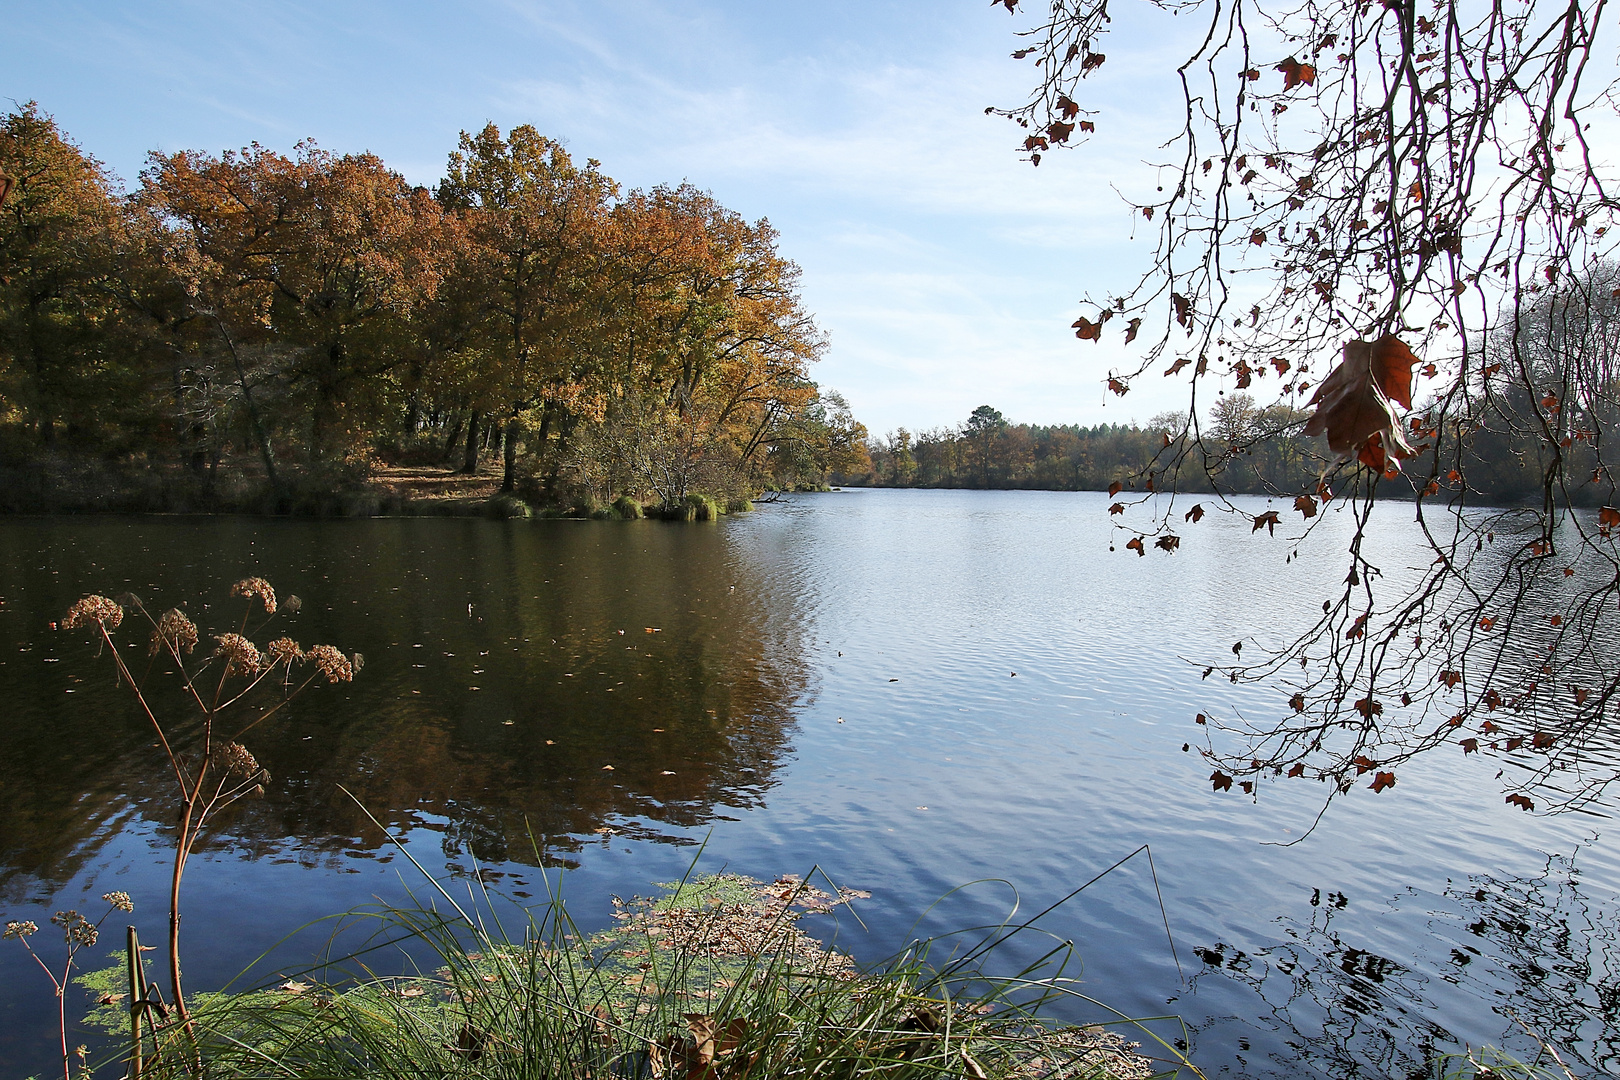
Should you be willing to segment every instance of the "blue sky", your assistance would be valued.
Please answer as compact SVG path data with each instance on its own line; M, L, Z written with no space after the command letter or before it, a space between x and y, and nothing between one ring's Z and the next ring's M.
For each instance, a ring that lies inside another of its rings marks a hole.
M832 344L815 378L843 392L874 433L956 424L983 403L1025 422L1125 422L1184 404L1185 386L1142 387L1122 401L1103 389L1115 345L1076 342L1069 329L1081 296L1133 280L1147 252L1118 193L1154 183L1146 159L1162 116L1149 92L1166 68L1163 37L1114 38L1099 78L1099 139L1083 151L1049 155L1038 170L1017 159L1015 128L982 110L1021 99L1033 70L1008 58L1022 22L984 0L783 3L775 0L515 0L465 3L154 0L137 4L0 0L0 99L37 101L83 146L132 184L150 149L219 151L256 141L284 152L307 136L334 152L372 150L414 182L435 184L460 129L532 123L631 188L690 180L749 218L768 217L781 233L781 249L803 268L803 293Z

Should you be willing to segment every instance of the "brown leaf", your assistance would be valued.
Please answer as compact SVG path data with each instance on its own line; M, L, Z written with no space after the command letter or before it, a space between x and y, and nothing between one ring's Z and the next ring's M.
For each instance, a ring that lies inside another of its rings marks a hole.
M1057 106L1062 116L1066 120L1073 120L1078 113L1080 107L1073 101L1065 95L1061 95L1057 102Z
M1109 514L1112 515L1122 514L1126 508L1123 503L1115 502L1109 508Z
M1354 455L1374 469L1386 473L1398 468L1397 459L1415 456L1416 451L1405 441L1391 403L1411 408L1411 368L1418 362L1404 343L1390 334L1372 342L1353 340L1344 346L1342 361L1317 388L1309 403L1317 409L1302 430L1305 435L1326 435L1329 448L1344 460Z
M481 1058L489 1040L489 1034L469 1023L463 1023L454 1046L445 1046L451 1053L463 1057L467 1060L475 1062Z
M1097 53L1088 53L1083 60L1081 68L1083 74L1088 73L1099 67L1104 63L1106 58L1105 54Z
M1128 384L1116 377L1110 377L1108 380L1108 389L1118 395L1122 396L1128 392L1129 388Z
M1142 318L1134 318L1128 321L1125 339L1125 344L1131 343L1137 336L1142 322Z
M1375 792L1380 792L1386 788L1394 786L1396 782L1396 778L1394 773L1386 771L1380 771L1375 774L1375 780L1368 786Z
M1301 495L1294 500L1294 508L1300 512L1307 519L1314 517L1318 513L1316 499L1308 495Z
M1363 755L1359 755L1351 762L1357 766L1357 774L1362 775L1377 768L1378 763Z
M1278 512L1273 510L1254 517L1251 533L1257 531L1263 527L1268 529L1269 534L1274 536L1276 525L1280 523Z
M1232 783L1232 777L1216 769L1212 774L1210 778L1214 791L1221 791L1230 790Z
M1184 516L1184 520L1194 523L1200 521L1205 512L1201 504L1195 504Z
M1076 337L1081 340L1100 341L1102 325L1099 321L1095 323L1082 316L1071 325L1076 331Z
M1136 551L1139 556L1145 556L1144 546L1140 537L1136 537L1126 544L1127 549Z
M1465 754L1474 753L1478 752L1478 740L1475 738L1467 738L1458 741L1464 750Z
M1180 538L1173 534L1167 534L1155 540L1155 545L1169 553L1173 553L1178 547L1180 542Z
M1290 698L1289 703L1296 713L1304 712L1306 706L1306 702L1302 692L1297 692Z
M1178 358L1164 373L1164 377L1168 377L1174 375L1187 365L1191 363L1191 359L1187 357Z
M1286 775L1290 778L1299 778L1304 776L1305 768L1302 763L1296 763L1287 771Z
M1534 804L1531 799L1524 795L1515 793L1510 795L1505 798L1505 802L1510 805L1515 805L1527 812L1534 810Z
M1451 670L1444 670L1438 675L1438 680L1443 683L1449 688L1455 688L1460 681L1462 676L1459 671Z
M1291 56L1277 65L1275 69L1284 74L1285 81L1284 90L1289 90L1300 84L1313 85L1316 74L1315 67L1307 63L1301 63L1295 57Z
M1258 246L1263 246L1267 239L1267 234L1264 230L1256 229L1251 232L1250 239L1251 245Z
M1188 298L1178 293L1173 292L1170 297L1174 308L1176 321L1185 328L1191 329L1191 303Z
M1095 133L1095 122L1087 120L1081 120L1078 124L1080 130L1084 133Z
M1620 525L1620 509L1610 506L1605 506L1600 509L1599 518L1599 525L1604 528L1613 528Z

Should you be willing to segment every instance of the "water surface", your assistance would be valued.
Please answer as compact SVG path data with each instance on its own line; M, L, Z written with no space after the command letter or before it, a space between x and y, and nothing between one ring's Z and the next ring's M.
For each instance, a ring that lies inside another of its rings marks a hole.
M1199 678L1238 638L1285 634L1336 590L1344 525L1333 521L1301 547L1215 513L1188 530L1175 557L1125 552L1098 493L861 491L797 497L721 523L62 518L0 521L0 701L7 702L0 766L0 908L5 918L44 918L116 887L135 895L143 936L160 939L169 798L149 734L83 635L47 629L83 592L135 592L154 605L183 603L204 628L235 628L228 582L255 573L306 602L285 628L306 644L327 640L368 658L354 684L315 689L245 741L275 777L266 796L230 820L188 878L188 984L217 986L305 920L420 889L420 877L337 785L351 789L432 873L463 881L478 870L500 895L532 904L560 874L576 919L605 922L608 898L681 875L704 842L701 865L768 877L813 867L875 895L836 930L844 947L876 960L918 933L974 924L1047 905L1143 843L1151 845L1160 891L1138 857L1044 921L1053 934L1077 942L1086 992L1131 1015L1179 1014L1190 1030L1192 1055L1213 1076L1396 1076L1421 1070L1426 1053L1486 1042L1527 1048L1512 1015L1567 1043L1592 1073L1619 1065L1615 929L1620 887L1604 803L1585 814L1536 818L1503 805L1498 761L1447 755L1404 767L1398 787L1339 800L1305 840L1324 794L1312 785L1263 787L1260 802L1211 792L1192 717L1208 709L1277 713L1287 695ZM0 952L0 1074L48 1068L52 1004L15 948ZM1377 527L1390 573L1426 562L1399 505ZM314 947L295 941L260 971L292 970ZM1007 949L1010 967L1048 947L1034 937Z

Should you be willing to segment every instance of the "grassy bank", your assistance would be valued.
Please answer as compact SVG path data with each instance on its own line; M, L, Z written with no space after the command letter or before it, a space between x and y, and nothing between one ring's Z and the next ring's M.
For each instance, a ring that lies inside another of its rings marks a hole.
M191 514L243 514L326 518L355 518L411 516L488 517L502 519L557 518L707 520L754 509L749 499L693 493L669 505L643 501L625 493L606 506L584 496L549 503L533 491L502 492L499 473L488 464L471 473L440 467L379 466L360 473L340 470L317 474L292 473L273 486L260 475L237 470L218 473L69 457L44 457L24 465L0 465L0 514L85 514L108 513Z
M347 916L367 926L373 947L353 956L342 973L330 966L245 993L196 996L196 1049L178 1024L160 1024L156 1038L145 1040L143 1077L186 1076L199 1055L211 1077L398 1077L625 1078L932 1077L1128 1080L1196 1071L1173 1047L1148 1037L1152 1057L1103 1027L1061 1027L1042 1019L1042 1008L1073 992L1062 979L1060 959L1015 975L991 978L980 964L935 966L927 942L918 942L888 963L865 970L800 927L802 917L828 914L865 894L819 889L793 877L765 883L733 875L714 875L668 884L655 898L616 902L612 928L583 935L557 899L533 911L514 934L500 927L486 903L475 913L443 892L433 907ZM127 1062L130 1029L123 964L81 978L103 1003L90 1019L120 1037ZM377 977L376 969L403 955L421 956L430 949L431 969L400 977Z

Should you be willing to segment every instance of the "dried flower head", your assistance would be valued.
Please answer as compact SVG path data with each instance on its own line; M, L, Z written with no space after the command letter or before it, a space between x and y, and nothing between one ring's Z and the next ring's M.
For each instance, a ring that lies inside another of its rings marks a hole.
M318 645L309 649L305 654L305 658L316 665L331 683L352 681L354 669L351 660L333 645Z
M350 656L353 672L357 674L362 670L365 664L365 657L358 651Z
M250 577L239 581L232 586L231 595L250 598L259 597L263 603L267 614L274 614L277 609L277 602L273 588L264 578Z
M261 771L259 764L251 753L241 744L234 742L228 742L214 750L211 756L216 766L229 775L248 777Z
M28 920L12 921L7 922L4 932L0 935L0 939L24 938L37 933L38 927L35 922Z
M292 639L288 637L284 637L271 641L267 646L265 652L270 657L272 662L285 661L289 663L303 658L304 653L301 647Z
M165 613L158 619L150 639L149 654L154 656L165 649L188 653L193 650L199 639L197 629L188 617L178 609L174 608Z
M126 912L131 912L135 909L128 892L118 891L103 894L102 899L110 904L113 908Z
M217 646L213 656L224 656L227 660L227 675L240 674L251 676L260 672L262 659L258 649L251 641L239 634L228 633L216 636Z
M77 628L87 626L93 622L108 630L117 628L124 619L124 610L114 600L98 595L91 595L78 601L72 606L61 624L66 628Z
M96 942L99 933L96 925L76 910L71 909L66 911L58 911L51 917L51 922L63 927L65 942L73 946L93 946Z

